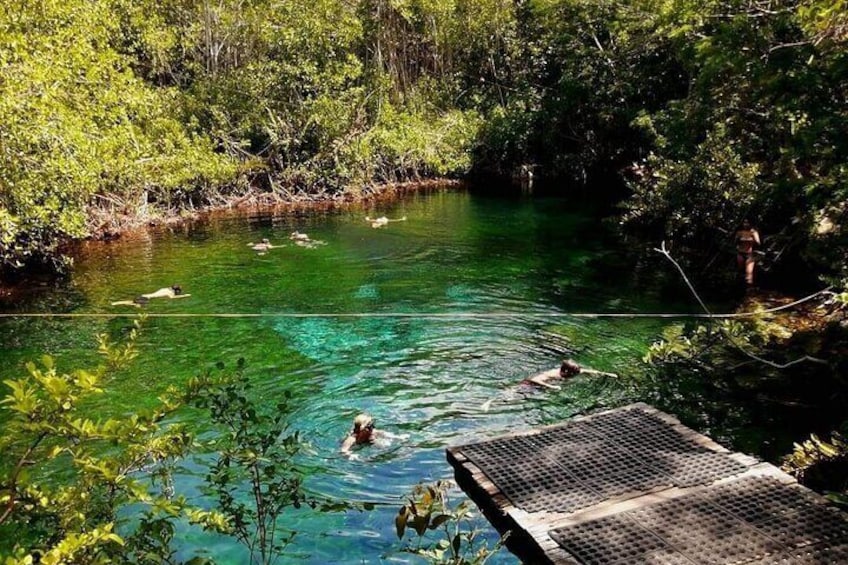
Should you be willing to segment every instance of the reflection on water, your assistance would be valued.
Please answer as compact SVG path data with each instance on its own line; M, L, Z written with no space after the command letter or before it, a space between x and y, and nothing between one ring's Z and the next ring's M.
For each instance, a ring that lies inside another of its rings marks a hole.
M20 308L81 313L128 312L109 303L178 283L191 298L153 301L142 310L159 314L263 314L259 317L149 318L140 339L141 355L130 370L116 379L96 410L109 415L152 404L166 386L179 383L221 361L230 365L243 356L259 400L272 404L286 390L293 392L295 408L290 422L311 445L302 463L309 470L308 489L330 496L379 504L374 512L338 514L290 513L285 526L300 531L290 553L309 563L355 563L406 560L397 553L393 519L403 497L415 484L453 476L443 454L447 446L556 421L592 408L617 405L632 397L632 380L647 345L662 330L662 323L650 320L595 320L552 316L566 312L665 311L681 307L658 302L652 289L630 287L626 276L617 281L597 278L594 265L604 253L597 223L558 200L496 200L455 191L416 195L385 209L367 211L371 216L408 217L377 230L362 221L363 211L308 216L286 216L220 220L146 238L90 246L68 287L48 292ZM50 351L65 369L93 361L94 335L102 331L118 337L132 326L129 318L3 320L0 324L0 346L3 350L2 377L13 375L22 361ZM583 364L625 376L620 380L579 376L555 392L513 388L524 376L556 366L563 356L574 356ZM180 535L182 557L202 546L221 563L242 563L246 553L230 539L186 528ZM358 412L369 412L391 440L357 450L355 459L342 456L337 448ZM288 244L259 255L246 244L264 239L281 243L295 230L327 245L306 247ZM198 477L188 469L175 486L199 499ZM198 430L206 425L200 414L182 416ZM475 521L490 541L496 537L482 518ZM505 552L493 561L510 564L515 559Z

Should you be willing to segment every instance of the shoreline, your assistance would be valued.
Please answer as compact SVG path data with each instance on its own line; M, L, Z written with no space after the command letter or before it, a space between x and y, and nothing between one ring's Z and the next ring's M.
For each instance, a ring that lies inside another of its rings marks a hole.
M334 210L342 210L375 203L386 203L416 192L443 189L457 190L467 186L467 181L442 178L364 186L361 190L331 194L325 193L316 194L299 191L286 194L249 189L245 193L193 208L174 209L161 207L151 204L149 214L111 213L104 207L92 213L90 235L84 238L63 243L59 249L62 254L75 258L86 245L101 244L146 236L156 230L179 227L192 223L221 217L245 215L253 213L268 214L318 213ZM57 283L68 275L30 269L14 275L14 282L0 279L0 308L7 308L32 293Z
M324 193L313 194L301 191L285 194L249 189L246 193L225 198L223 202L212 203L193 208L170 209L152 206L154 212L150 215L108 214L103 210L104 219L91 228L89 237L67 242L61 251L72 251L76 246L92 241L107 241L116 240L131 234L163 227L176 226L217 216L254 212L271 213L322 212L359 206L374 202L387 202L418 191L441 189L457 189L467 186L466 181L450 179L429 179L424 180L366 186L358 192Z

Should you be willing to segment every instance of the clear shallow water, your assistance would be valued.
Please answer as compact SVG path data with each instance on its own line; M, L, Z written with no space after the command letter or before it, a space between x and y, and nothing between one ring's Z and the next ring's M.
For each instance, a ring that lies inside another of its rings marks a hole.
M109 305L178 282L191 297L180 300L154 300L142 310L149 313L262 314L258 317L149 318L140 339L141 356L111 385L111 393L93 409L112 415L153 403L167 385L177 385L222 361L231 366L243 356L258 399L271 405L287 389L295 394L290 426L301 431L311 446L304 462L311 470L306 487L327 496L379 504L373 512L337 514L292 513L285 524L299 532L289 554L306 563L352 563L408 560L398 553L393 521L402 497L418 482L453 477L444 455L445 447L557 421L586 410L621 404L634 397L634 383L646 348L660 333L665 323L649 319L592 319L567 317L562 313L694 311L691 305L670 305L650 283L621 272L611 278L608 256L615 253L591 216L555 199L497 199L437 190L379 208L314 215L220 219L178 230L88 247L67 287L46 293L19 307L30 311L127 314L137 309ZM58 319L16 319L0 321L1 377L13 376L23 362L49 351L67 370L95 359L94 335L103 331L119 337L131 326L131 317ZM556 366L567 355L590 367L622 374L621 380L578 377L554 393L512 387L527 375ZM399 437L358 451L355 460L341 456L337 449L354 416L363 410L375 416L378 427ZM187 529L180 535L184 556L201 546L220 563L243 563L246 554L232 539ZM176 485L203 503L191 464ZM310 249L292 245L286 237L295 229L327 244ZM409 218L382 229L371 229L364 215ZM246 244L265 238L283 246L260 256ZM202 415L188 412L180 417L202 430L205 423ZM495 534L481 517L476 523L494 541ZM504 550L494 563L512 563L516 560Z

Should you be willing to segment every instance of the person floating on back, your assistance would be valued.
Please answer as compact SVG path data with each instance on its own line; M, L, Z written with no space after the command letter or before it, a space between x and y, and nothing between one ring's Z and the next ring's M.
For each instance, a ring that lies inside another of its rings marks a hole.
M184 294L180 285L173 285L169 287L161 288L154 292L140 295L132 300L125 300L113 302L111 304L112 306L123 305L138 307L148 303L151 299L158 298L167 298L171 299L180 298L186 298L192 295L188 294Z
M366 215L365 220L371 224L371 227L377 229L386 226L390 222L406 221L408 217L404 216L399 219L390 219L384 216L376 218L371 218Z
M579 374L589 374L609 377L618 378L618 374L595 370L590 368L583 367L572 359L568 359L563 361L560 367L539 373L530 377L523 379L519 384L527 384L541 387L553 390L562 390L560 385L550 384L548 381L556 379L566 379L571 378ZM481 408L485 411L488 411L492 404L497 398L492 398L484 403Z

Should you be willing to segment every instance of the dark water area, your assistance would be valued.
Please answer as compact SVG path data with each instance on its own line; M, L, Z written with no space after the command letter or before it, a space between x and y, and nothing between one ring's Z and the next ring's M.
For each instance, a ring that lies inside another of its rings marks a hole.
M155 403L159 393L221 363L231 366L243 356L258 401L273 406L286 390L292 392L295 406L288 423L311 444L301 463L309 470L307 489L332 498L376 503L375 511L326 514L298 511L286 515L286 526L299 532L284 561L311 563L406 562L410 557L398 553L393 520L402 499L416 483L453 477L443 452L446 447L559 421L579 413L646 399L680 416L727 446L758 454L784 452L809 429L808 422L710 383L708 375L674 384L653 382L641 361L649 345L680 320L646 317L588 317L584 314L696 313L698 305L680 289L671 299L667 288L683 286L662 258L636 264L625 260L631 250L599 221L597 211L561 197L485 195L461 190L434 190L371 208L308 214L214 218L197 224L86 246L68 283L35 293L9 310L99 315L73 318L5 318L0 321L0 379L19 375L24 362L50 352L64 371L96 362L96 334L106 332L117 339L128 332L137 308L110 304L177 283L191 296L181 300L153 299L139 311L192 317L150 317L139 338L140 355L92 408L92 414L115 416ZM578 376L556 391L529 390L513 386L527 376L556 366L567 356L587 366L621 375L619 379ZM220 563L244 563L246 551L231 539L184 526L177 543L184 558L200 547ZM356 413L370 412L391 438L345 457L337 450ZM202 507L209 504L200 491L201 474L189 462L174 487ZM205 415L187 411L178 417L199 432L208 428ZM322 243L313 247L297 246L287 238L295 229ZM407 219L374 230L365 215ZM261 255L247 244L264 238L278 246ZM497 536L480 516L474 522L492 543ZM512 564L516 560L504 550L492 562ZM731 305L712 304L719 311Z

